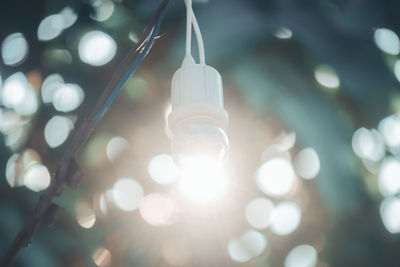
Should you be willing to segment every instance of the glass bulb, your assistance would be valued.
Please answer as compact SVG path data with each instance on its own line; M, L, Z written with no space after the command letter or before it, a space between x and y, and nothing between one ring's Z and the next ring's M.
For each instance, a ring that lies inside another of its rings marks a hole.
M216 126L208 124L191 124L187 125L184 125L178 129L175 133L171 143L172 147L172 154L177 165L182 166L199 157L206 157L214 160L220 162L226 161L229 154L229 142L227 136L223 130Z

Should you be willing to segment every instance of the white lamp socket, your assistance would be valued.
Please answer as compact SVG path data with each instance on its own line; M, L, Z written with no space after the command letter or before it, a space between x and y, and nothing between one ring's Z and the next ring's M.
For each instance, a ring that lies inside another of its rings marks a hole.
M215 126L225 130L229 121L228 114L224 108L222 79L218 71L211 67L203 64L196 64L191 56L186 56L182 65L175 73L172 80L171 99L171 105L172 109L168 119L168 135L172 140L174 133L180 129L182 125L193 124L206 124Z

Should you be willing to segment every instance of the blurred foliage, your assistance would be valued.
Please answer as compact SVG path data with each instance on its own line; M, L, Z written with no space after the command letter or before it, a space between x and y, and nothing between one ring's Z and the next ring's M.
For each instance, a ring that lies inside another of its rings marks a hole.
M173 191L172 187L159 185L150 179L146 168L149 161L155 154L170 153L169 142L165 134L164 112L168 104L171 77L180 64L184 53L185 8L182 1L171 1L158 39L134 78L130 80L103 120L78 161L86 177L78 189L66 191L57 201L67 211L54 227L40 229L29 248L22 250L17 266L96 266L92 255L101 245L110 251L112 266L168 266L162 254L164 242L172 239L180 241L191 253L186 266L235 266L226 251L226 242L249 228L244 217L245 204L252 198L264 195L255 187L254 174L260 163L260 156L266 147L270 146L281 132L295 132L297 139L292 155L304 147L313 147L318 154L321 168L317 179L301 182L296 192L285 197L296 198L304 208L300 226L293 234L283 237L275 235L268 229L261 231L268 237L267 249L260 255L243 266L282 266L287 254L294 246L304 243L313 245L318 253L318 266L399 266L400 235L389 233L383 225L379 213L379 207L382 197L378 194L376 176L367 171L352 149L352 134L360 127L375 128L384 117L399 111L400 87L392 68L398 55L387 55L377 48L373 36L375 28L388 28L400 34L400 2L393 0L382 1L362 0L308 0L300 1L278 0L211 0L193 2L205 42L206 62L220 71L224 81L226 108L230 114L231 124L228 131L232 149L230 177L235 185L225 203L224 210L211 210L205 219L189 212L180 222L164 227L151 226L141 218L139 212L125 212L113 210L104 215L97 213L95 225L89 229L82 228L76 221L76 205L81 202L98 203L100 194L110 189L119 177L132 177L141 182L145 193ZM119 63L133 43L129 36L140 36L159 1L153 0L114 0L115 8L111 17L102 22L92 20L96 0L44 1L9 0L0 2L0 42L13 32L22 32L30 46L26 60L15 67L0 63L0 71L3 81L13 73L20 71L27 75L35 73L39 84L50 74L60 73L66 82L78 84L86 91L83 105L76 111L67 113L75 122L75 116L82 118L89 112ZM32 147L40 154L42 161L53 173L70 139L54 150L48 146L43 134L46 123L54 114L63 115L50 105L40 104L37 113L25 119L24 137L17 147L6 146L6 135L0 135L0 254L1 258L26 217L32 214L34 205L40 194L23 187L11 188L5 179L7 161L13 153ZM117 53L111 61L103 66L95 67L81 61L78 52L78 40L89 30L101 30L111 36L117 44ZM39 41L37 35L38 26L46 16L60 12L67 5L78 15L76 23L48 42ZM315 68L326 64L341 79L338 89L330 90L317 82L314 76ZM106 153L107 142L114 136L123 136L132 146L115 162L109 162ZM284 39L274 37L281 26L291 30L292 38ZM27 79L34 85L35 79Z

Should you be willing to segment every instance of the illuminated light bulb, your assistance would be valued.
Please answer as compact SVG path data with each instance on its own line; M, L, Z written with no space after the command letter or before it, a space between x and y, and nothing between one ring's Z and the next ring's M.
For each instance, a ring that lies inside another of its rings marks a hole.
M223 193L226 181L223 166L229 155L229 142L225 132L228 122L228 114L224 108L222 79L217 70L205 64L204 45L199 26L192 9L192 0L185 0L187 11L186 38L186 53L182 65L175 73L172 79L171 90L171 112L168 117L167 133L171 141L172 155L175 162L181 171L180 188L191 199L200 202L207 202L215 199ZM198 43L200 64L196 64L191 55L191 31L193 25Z
M188 198L198 203L206 203L221 196L225 190L226 178L223 166L229 155L229 141L224 131L228 123L228 115L223 106L223 89L220 75L216 70L204 64L195 64L191 56L187 56L181 67L174 75L172 80L171 105L172 109L168 119L168 134L171 140L172 154L174 160L179 167L181 172L180 189Z
M223 166L220 162L211 157L205 156L199 156L182 166L181 171L181 177L179 185L181 191L190 199L197 203L201 204L209 202L217 199L223 195L226 185L226 177Z
M223 104L223 90L221 77L217 71L213 68L204 64L196 64L191 56L187 56L183 62L181 68L177 70L172 79L171 102L172 109L168 119L168 134L171 140L173 158L178 166L182 167L199 158L204 156L215 161L219 164L224 162L228 158L229 152L229 142L224 130L225 130L228 124L228 116Z
M174 136L171 143L173 156L176 162L181 166L185 165L188 162L199 157L199 155L207 155L208 157L220 162L225 161L229 153L229 144L228 139L224 131L219 127L208 124L202 124L199 121L199 124L194 123L187 125L183 125Z

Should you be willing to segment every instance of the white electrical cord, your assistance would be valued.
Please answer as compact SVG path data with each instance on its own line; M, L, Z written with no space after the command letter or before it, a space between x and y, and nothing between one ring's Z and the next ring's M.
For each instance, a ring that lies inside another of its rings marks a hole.
M186 56L191 56L191 32L192 24L194 29L196 36L199 52L199 55L200 63L204 65L205 64L205 60L204 45L200 29L196 18L194 13L192 9L192 0L184 0L187 8L187 15L186 36Z
M191 13L192 13L191 9L192 1L190 0L185 0L186 7L187 11L186 31L186 56L190 56L191 54L191 40L192 18Z

